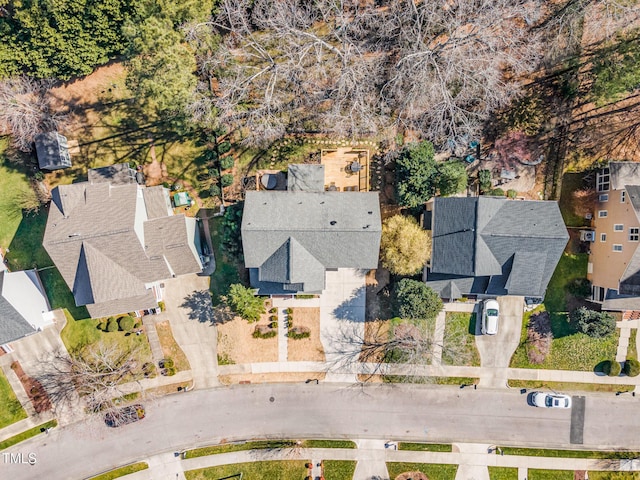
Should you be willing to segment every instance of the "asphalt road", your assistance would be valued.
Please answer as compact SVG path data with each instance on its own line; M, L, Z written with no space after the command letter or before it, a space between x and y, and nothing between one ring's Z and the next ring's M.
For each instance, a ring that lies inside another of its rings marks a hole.
M155 404L147 404L147 417L140 422L111 430L98 420L52 431L0 453L0 479L24 480L39 479L81 479L96 473L159 453L228 441L253 438L369 438L441 442L469 442L537 446L570 446L572 411L535 408L527 404L527 396L514 391L428 386L392 386L342 387L330 384L266 384L262 385L245 385L177 394L159 399ZM637 413L640 399L626 395L606 394L586 398L584 416L576 415L573 422L584 419L582 448L617 447L640 449L640 417ZM26 462L28 453L36 453L36 465L8 463L7 453L22 453Z

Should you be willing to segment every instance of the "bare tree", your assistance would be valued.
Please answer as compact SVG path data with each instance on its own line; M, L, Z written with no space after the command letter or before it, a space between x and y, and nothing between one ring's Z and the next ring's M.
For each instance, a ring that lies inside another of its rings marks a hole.
M38 133L56 130L66 121L66 115L53 111L49 91L53 86L54 80L37 80L22 76L9 78L0 82L0 129L12 135L13 143L17 149L27 152L32 150L33 139Z
M71 410L84 407L88 414L103 414L116 411L127 394L142 393L143 389L139 382L144 376L144 369L137 359L140 352L140 345L124 350L115 342L99 341L70 356L66 351L56 351L43 360L41 371L37 378L47 392L56 410L60 411ZM121 417L114 415L116 421Z

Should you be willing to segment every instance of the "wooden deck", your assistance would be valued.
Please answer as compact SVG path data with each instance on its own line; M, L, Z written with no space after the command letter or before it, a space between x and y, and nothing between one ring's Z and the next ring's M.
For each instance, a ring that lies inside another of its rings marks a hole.
M321 152L321 164L325 166L325 190L344 191L369 191L369 159L370 155L369 150L344 147L340 148L323 150ZM360 166L360 170L356 172L351 171L351 167L355 161Z

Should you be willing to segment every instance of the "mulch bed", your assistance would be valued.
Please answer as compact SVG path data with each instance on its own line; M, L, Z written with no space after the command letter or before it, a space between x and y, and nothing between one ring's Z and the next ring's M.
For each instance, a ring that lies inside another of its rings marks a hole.
M424 473L420 472L406 472L399 475L394 479L397 480L429 480L429 479Z
M39 382L25 373L18 361L14 361L11 365L12 370L15 372L22 384L24 389L32 403L36 412L37 413L41 413L52 409L52 405L48 396L45 390Z

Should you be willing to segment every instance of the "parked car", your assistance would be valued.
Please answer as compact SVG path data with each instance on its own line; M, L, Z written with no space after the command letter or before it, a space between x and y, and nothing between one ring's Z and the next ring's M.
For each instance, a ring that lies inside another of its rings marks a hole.
M497 334L498 329L499 307L499 303L495 300L486 300L483 305L482 319L481 324L481 330L482 334L491 335Z
M533 392L531 399L534 405L538 407L551 408L559 408L566 409L571 408L572 403L570 396L559 394L553 394L541 392Z
M138 404L123 407L113 411L106 413L104 418L107 426L112 427L117 427L136 422L144 418L145 416L145 410L143 406Z

